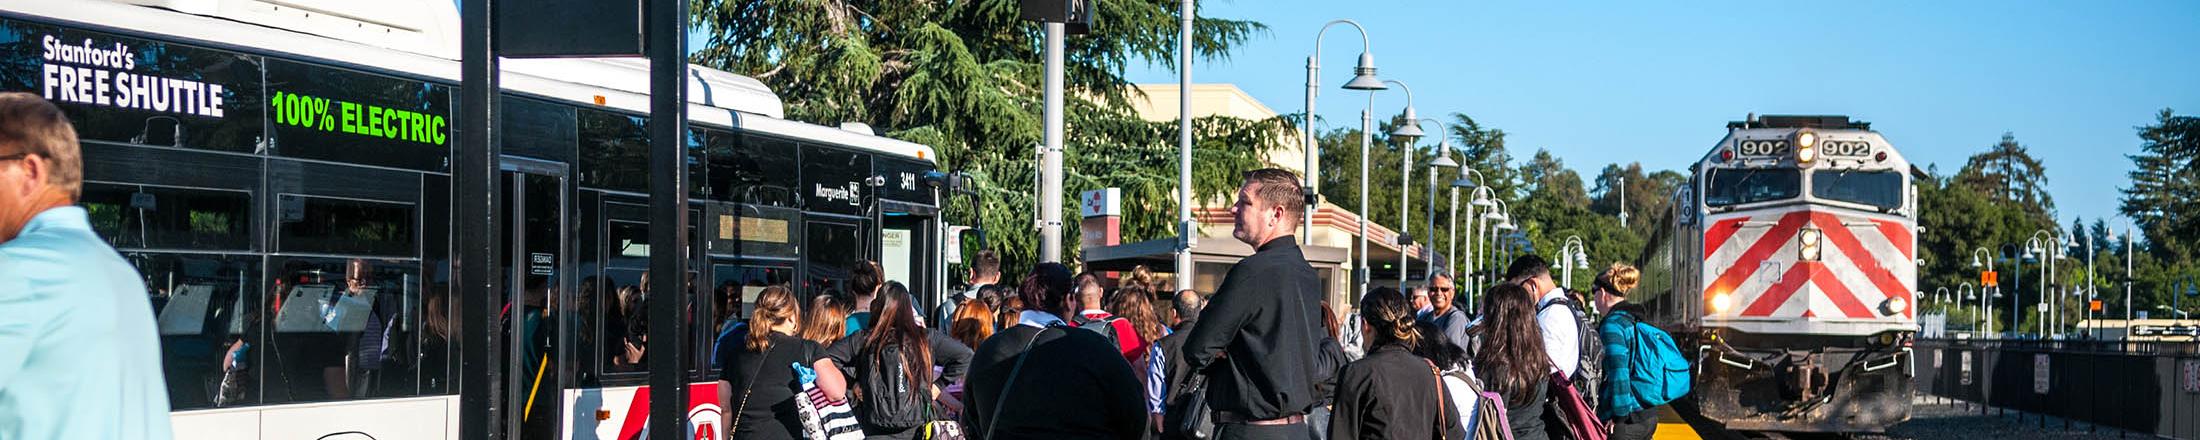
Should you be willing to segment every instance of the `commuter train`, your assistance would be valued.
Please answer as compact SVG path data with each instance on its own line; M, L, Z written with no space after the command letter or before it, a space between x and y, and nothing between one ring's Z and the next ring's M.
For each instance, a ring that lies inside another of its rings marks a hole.
M1911 181L1917 173L1904 156L1868 124L1840 116L1751 116L1748 120L1729 123L1727 135L1691 167L1691 178L1672 195L1672 204L1639 260L1652 319L1694 350L1695 386L1683 405L1736 431L1877 432L1909 419L1914 367L1910 344L1915 332L1917 201Z
M810 295L832 292L858 262L872 259L930 303L944 284L941 175L932 148L875 135L864 126L829 127L785 120L780 99L759 80L697 66L689 83L689 279L649 281L647 81L646 64L636 59L506 60L502 76L500 206L501 267L470 268L453 265L455 249L482 239L453 235L455 202L482 197L453 194L451 164L458 101L457 12L450 0L0 0L0 91L36 93L64 108L83 139L83 205L96 230L144 275L157 322L175 432L178 439L459 439L461 387L488 387L495 403L488 422L513 439L633 439L647 424L649 352L686 351L691 439L723 438L711 343L725 317L738 316L763 286L784 284ZM673 348L647 341L644 303L685 300L692 344ZM461 310L449 283L455 273L507 279L488 310ZM454 337L459 318L490 314L502 341L489 347L467 346ZM461 384L460 354L489 350L493 383Z

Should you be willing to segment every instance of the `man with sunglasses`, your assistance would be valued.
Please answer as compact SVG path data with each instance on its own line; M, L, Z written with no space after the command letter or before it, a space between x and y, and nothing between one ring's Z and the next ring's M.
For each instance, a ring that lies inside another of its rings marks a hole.
M170 439L168 398L162 373L162 359L150 299L139 273L93 232L86 209L74 206L82 185L81 155L75 131L60 109L33 94L0 92L0 439L100 438L105 439Z
M1430 277L1431 282L1427 288L1430 307L1428 311L1419 315L1418 320L1431 324L1440 329L1449 342L1471 353L1467 332L1473 318L1459 307L1455 307L1457 293L1453 278L1448 272L1438 271Z

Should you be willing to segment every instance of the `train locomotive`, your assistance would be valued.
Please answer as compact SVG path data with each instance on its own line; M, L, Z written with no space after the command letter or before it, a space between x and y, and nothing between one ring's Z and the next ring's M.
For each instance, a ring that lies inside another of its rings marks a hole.
M1689 180L1673 193L1671 206L1637 262L1644 272L1644 303L1654 322L1674 335L1684 351L1694 348L1694 392L1680 403L1683 409L1721 423L1731 430L1803 432L1878 432L1909 419L1914 369L1911 342L1917 328L1915 315L1917 200L1912 180L1921 174L1869 124L1841 116L1755 116L1727 124L1728 134L1691 167Z

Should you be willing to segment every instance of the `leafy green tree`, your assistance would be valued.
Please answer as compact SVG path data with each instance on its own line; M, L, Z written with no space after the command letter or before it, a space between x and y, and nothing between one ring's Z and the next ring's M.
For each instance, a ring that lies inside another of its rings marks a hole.
M979 186L975 205L958 198L947 206L950 220L963 225L981 219L1010 268L1037 261L1035 147L1041 140L1043 65L1040 24L1019 19L1018 1L738 0L692 0L693 22L708 34L692 62L749 75L766 83L782 98L789 118L826 125L866 121L892 137L935 146L943 169L971 172ZM1069 36L1065 43L1065 200L1075 200L1075 191L1115 186L1125 189L1124 239L1128 241L1174 236L1175 121L1143 121L1128 104L1138 92L1122 75L1134 61L1173 66L1178 22L1175 4L1128 0L1093 1L1094 23L1090 34ZM1220 201L1233 192L1239 172L1263 166L1261 158L1293 130L1283 118L1261 121L1199 117L1193 182L1197 199ZM1224 60L1232 49L1267 29L1258 23L1201 16L1195 22L1194 51L1204 61ZM1077 256L1075 208L1065 205L1065 260Z

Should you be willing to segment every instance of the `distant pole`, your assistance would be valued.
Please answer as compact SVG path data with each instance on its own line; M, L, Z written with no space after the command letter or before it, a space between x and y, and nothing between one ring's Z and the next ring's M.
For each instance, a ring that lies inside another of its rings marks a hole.
M1183 0L1180 4L1180 33L1178 53L1180 75L1179 168L1178 194L1179 204L1179 247L1175 260L1177 290L1191 289L1193 285L1193 264L1191 247L1196 239L1191 207L1194 201L1191 187L1192 151L1193 146L1191 92L1192 39L1195 8L1195 0Z
M1369 187L1370 154L1372 139L1372 105L1375 93L1368 92L1368 107L1363 110L1361 117L1362 127L1359 181L1360 179L1358 242L1359 249L1357 253L1358 266L1355 270L1355 277L1358 286L1355 295L1365 294L1368 290L1368 285L1371 280L1367 255L1368 251L1367 226L1372 220L1368 209Z
M2125 303L2126 307L2125 324L2125 339L2129 340L2132 322L2134 318L2132 300L2132 286L2133 282L2132 261L2134 260L2132 227L2128 224L2124 236L2126 243L2126 252L2123 256L2126 267L2126 276L2124 283L2126 294Z
M503 297L502 278L497 275L502 241L496 232L501 201L494 177L498 175L500 151L496 122L498 115L499 63L495 49L495 0L462 1L461 103L458 113L458 143L454 149L452 177L456 202L454 233L471 240L456 240L457 266L451 281L459 298L461 363L459 371L459 436L470 439L503 439L502 424L490 386L496 379L499 339L492 323L496 320L492 297Z
M1618 185L1617 190L1619 194L1618 218L1624 228L1628 227L1628 217L1626 196L1627 192L1626 180L1623 175L1618 178Z
M693 287L687 282L688 231L687 100L688 71L687 56L688 2L682 1L647 1L645 46L650 63L650 202L649 207L651 248L649 266L655 292L644 292L654 299L646 302L650 319L648 342L652 347L647 358L651 391L649 424L652 440L680 440L688 437L688 399L686 374L689 320L684 319L686 293Z

